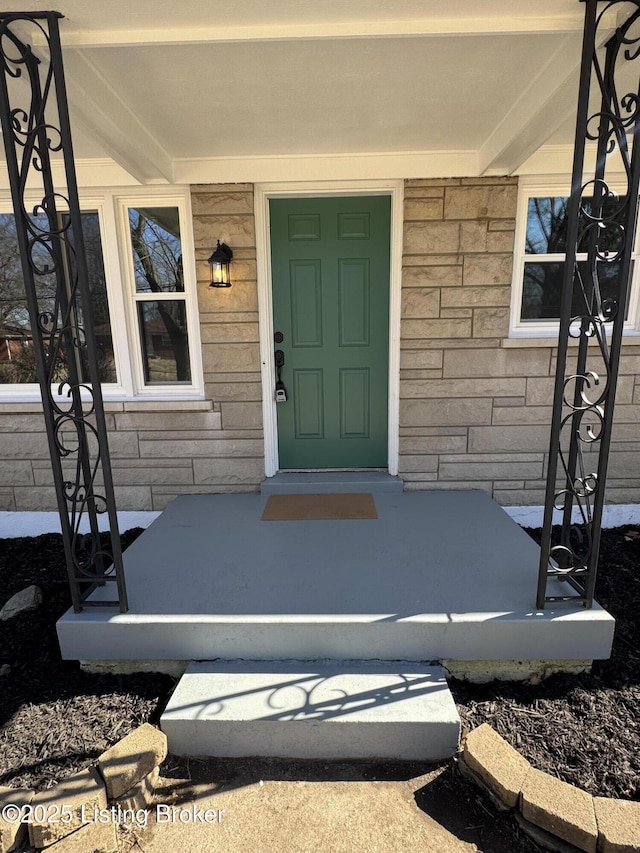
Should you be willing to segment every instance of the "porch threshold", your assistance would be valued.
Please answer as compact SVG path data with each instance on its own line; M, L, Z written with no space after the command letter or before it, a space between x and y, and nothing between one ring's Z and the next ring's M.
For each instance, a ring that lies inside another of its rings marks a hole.
M557 603L541 612L534 609L540 547L494 502L481 491L374 493L378 519L326 521L260 521L268 496L249 494L179 496L125 552L124 561L130 608L126 614L95 606L76 614L69 610L57 623L62 658L86 660L211 660L215 658L259 660L401 660L405 661L590 660L609 657L615 620L596 604L590 611L572 602ZM550 594L562 594L565 586L559 581L550 584ZM101 588L93 595L97 601L109 593Z
M383 492L402 493L404 484L401 478L383 471L366 470L364 471L331 471L305 472L283 471L262 481L260 491L262 495L285 494L370 493L379 493Z

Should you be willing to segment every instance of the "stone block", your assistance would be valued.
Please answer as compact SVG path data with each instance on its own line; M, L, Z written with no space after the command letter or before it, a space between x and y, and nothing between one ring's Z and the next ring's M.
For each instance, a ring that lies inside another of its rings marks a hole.
M401 339L447 339L459 337L471 337L471 319L426 319L422 320L404 319L401 325Z
M48 846L79 829L86 821L87 816L106 807L107 801L105 786L95 768L88 768L60 782L53 787L36 794L32 802L35 811L36 806L42 806L45 817L52 807L65 805L72 818L67 822L32 822L29 826L29 837L32 845L39 848Z
M1 445L1 450L2 456L6 459L16 460L49 459L49 452L46 438L43 428L42 431L37 433L8 433L3 435Z
M588 853L596 853L596 849L598 834L593 799L591 795L569 784L538 770L530 769L522 784L520 809L525 819L567 842Z
M640 849L640 802L594 797L596 819L599 833L598 848L599 853L637 853Z
M43 432L45 428L44 418L42 413L35 414L19 413L2 413L0 416L0 432L31 433L36 433Z
M462 265L454 264L449 265L409 266L403 267L402 276L402 289L414 287L453 287L462 285Z
M20 512L29 511L53 511L58 509L57 499L53 485L41 488L27 487L15 487L13 491L14 492L15 510Z
M48 848L48 853L115 853L118 849L118 841L116 823L111 821L103 823L97 822L88 823Z
M0 481L6 485L34 485L34 480L32 468L30 461L14 460L2 460L0 463Z
M468 219L475 220L487 218L511 218L515 216L517 200L517 184L475 186L448 187L445 192L444 213L445 219Z
M120 811L133 811L146 810L152 805L155 789L157 786L159 778L159 768L155 767L150 773L137 783L129 790L113 801L113 803Z
M16 506L14 492L12 488L0 487L0 511L10 511L8 512L16 511Z
M401 398L417 397L424 398L470 397L489 398L497 395L504 396L518 396L524 393L525 385L525 378L498 377L494 380L482 377L477 379L466 379L432 380L428 382L422 382L406 381L401 383L400 394Z
M245 429L258 430L262 429L263 424L262 419L262 405L258 402L221 402L221 408L222 424L225 429Z
M487 377L516 376L526 377L535 376L548 376L550 354L548 350L528 349L517 349L511 350L490 348L482 350L478 349L471 358L469 353L452 350L445 351L443 368L445 377L460 377L483 376Z
M448 288L441 292L441 303L443 307L458 307L509 306L511 295L509 286L464 286L462 287Z
M499 254L467 255L464 260L463 279L463 285L510 285L512 279L513 257L510 253Z
M438 457L435 455L430 456L426 455L407 455L401 454L399 457L399 472L401 476L407 473L434 473L438 471Z
M417 318L435 318L439 316L440 300L440 290L415 287L404 289L402 295L402 317Z
M405 187L404 197L405 199L416 198L438 198L443 199L445 190L444 186L423 187L421 186L410 186L408 182Z
M232 288L210 288L208 276L198 284L198 302L201 314L214 313L218 316L225 312L254 312L258 310L257 286L255 280L239 281L234 281Z
M404 226L404 253L409 254L433 254L454 253L458 251L460 239L460 225L456 222L406 222Z
M462 426L470 424L490 424L492 403L491 399L459 399L451 398L437 400L407 399L401 400L400 411L400 425L405 426Z
M192 190L191 197L193 216L229 214L253 214L253 192L249 191L217 192L196 192Z
M193 464L195 484L212 484L245 486L257 486L265 477L264 462L263 458L236 459L194 459Z
M467 221L461 223L461 231L460 250L467 255L474 253L485 253L487 250L487 237L488 235L486 222L476 221Z
M549 447L549 427L545 425L501 426L478 426L472 425L469 429L469 452L474 453L517 452L529 452L533 451L546 452Z
M487 234L486 248L488 252L513 252L514 248L514 234L513 230L506 230L502 231L496 230L493 231L489 230Z
M610 454L607 477L610 479L621 478L619 479L640 478L640 456L634 452L625 452L616 450ZM638 432L640 436L640 428Z
M510 311L508 307L500 307L484 308L474 308L473 317L473 337L493 337L508 336L509 332L509 325Z
M457 453L464 453L466 450L466 436L463 435L459 436L426 436L406 437L400 438L400 454L422 454Z
M497 425L509 425L546 424L550 430L551 418L551 406L522 406L520 399L514 403L509 402L507 406L503 401L499 403L495 399L494 404L493 423Z
M464 461L452 463L440 462L439 471L439 480L460 480L466 477L470 480L486 480L507 479L514 480L535 479L542 476L542 458L538 461L510 461L508 456L504 457L502 461L476 461L474 456L467 456Z
M442 319L465 318L472 318L473 314L472 309L458 308L441 308L440 312L440 316Z
M264 445L262 440L250 439L222 439L218 440L210 439L199 440L191 438L183 440L174 439L170 440L157 440L141 441L141 457L146 458L211 458L243 458L263 457Z
M146 459L147 467L113 467L112 471L114 483L117 487L138 485L143 482L147 486L166 484L193 484L193 472L190 460L186 460L178 465L166 465L167 460L162 459L162 465L152 465Z
M253 248L256 244L254 217L252 212L243 214L230 214L198 215L193 217L194 242L197 248L212 247L216 246L216 239L226 243L233 248L234 252L239 248Z
M99 756L98 767L106 785L107 793L110 800L117 799L148 775L161 764L167 754L167 739L165 734L150 724L145 723L123 738Z
M34 795L33 791L23 788L15 788L0 786L0 853L8 853L18 848L26 838L27 830L27 824L16 821L7 820L3 817L5 806L16 806L19 810L30 804ZM7 817L12 816L7 813Z
M403 269L410 269L414 267L442 266L455 265L462 265L463 261L463 257L458 253L447 253L443 254L436 253L432 254L403 254Z
M436 351L428 350L424 351L420 350L402 350L400 361L401 369L422 369L439 370L442 366L443 356L441 351Z
M262 386L260 382L246 382L242 381L232 382L218 382L214 380L206 385L206 392L213 399L220 402L228 401L233 402L260 402L262 399Z
M207 323L201 322L200 330L202 344L225 343L258 342L259 338L258 324L253 322L221 322Z
M202 347L204 372L221 372L243 372L260 370L260 358L259 347L257 343L245 342L247 343L228 343L204 344Z
M212 411L172 412L161 411L155 412L125 412L115 415L117 430L155 431L166 430L221 430L220 414Z
M405 222L414 220L441 220L443 216L443 202L442 197L430 198L415 198L411 197L406 199L404 205L404 216Z

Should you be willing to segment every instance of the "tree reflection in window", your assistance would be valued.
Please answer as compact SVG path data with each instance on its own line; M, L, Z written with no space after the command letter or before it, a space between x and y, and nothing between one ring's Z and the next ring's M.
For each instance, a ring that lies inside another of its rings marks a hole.
M178 207L159 207L129 208L129 220L133 257L135 288L145 384L190 383L191 376L185 300L177 295L184 293L184 283ZM163 294L163 299L148 299L149 294Z

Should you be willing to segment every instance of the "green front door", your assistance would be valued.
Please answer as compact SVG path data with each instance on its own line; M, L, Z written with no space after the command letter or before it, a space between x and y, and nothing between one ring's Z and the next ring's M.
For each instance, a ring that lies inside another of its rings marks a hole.
M387 467L388 368L390 196L281 199L270 200L274 333L283 340L273 346L285 354L281 373L288 400L277 404L279 461L280 469Z

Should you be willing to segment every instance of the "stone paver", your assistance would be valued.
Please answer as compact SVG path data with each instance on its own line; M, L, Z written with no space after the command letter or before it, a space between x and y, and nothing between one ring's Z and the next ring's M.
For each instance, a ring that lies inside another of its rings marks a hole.
M598 849L602 853L637 853L640 849L640 802L611 799L595 797L594 801L596 818L600 835Z
M156 802L177 810L173 819L158 822L152 809L148 827L136 830L141 848L147 853L175 853L179 851L221 850L225 853L246 853L250 851L276 851L284 853L351 853L355 851L407 853L473 853L477 848L456 838L416 806L411 782L269 782L249 784L217 792L211 785L177 786L173 795L170 788L157 791ZM209 824L194 818L194 810L202 817L209 808Z
M163 761L167 753L167 739L165 734L146 722L102 754L98 760L98 766L106 785L109 799L117 799L148 775Z
M15 788L0 786L0 815L5 815L6 819L0 816L0 853L7 853L15 848L21 843L27 832L27 825L17 820L11 820L11 813L5 813L4 809L8 806L15 806L19 809L30 804L34 795L31 790L22 788Z
M524 780L522 789L521 810L524 818L584 851L588 853L596 853L598 831L596 823L593 799L589 794L571 785L538 770L531 769Z
M40 811L44 820L29 824L29 835L31 844L36 847L46 847L75 831L91 820L94 814L107 806L106 790L95 768L88 768L70 777L51 788L36 794L32 802L35 819Z
M123 811L131 810L136 811L149 808L152 803L155 789L158 783L159 777L159 769L156 767L150 774L138 782L129 790L113 802L113 805Z
M512 807L517 806L522 785L530 769L529 762L515 750L488 724L483 724L467 735L465 740L462 758L469 768L477 774L485 785L504 803Z
M116 824L112 822L106 823L88 823L73 833L47 848L48 853L90 853L115 853L118 849L118 842Z

